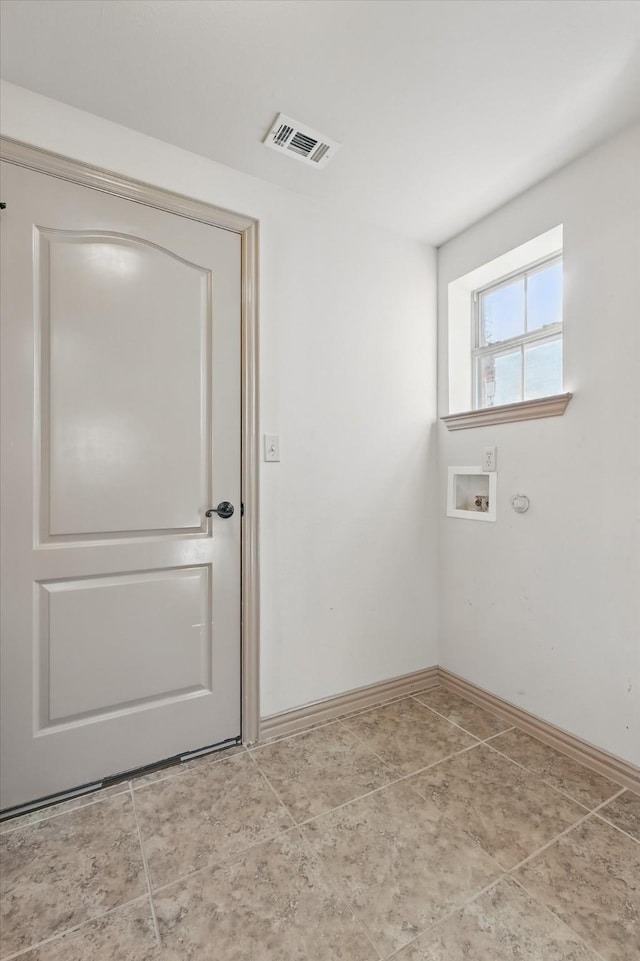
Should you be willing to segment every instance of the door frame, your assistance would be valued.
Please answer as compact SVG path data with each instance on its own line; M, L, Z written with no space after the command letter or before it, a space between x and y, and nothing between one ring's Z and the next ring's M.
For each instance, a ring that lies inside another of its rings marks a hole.
M258 302L258 252L259 220L173 192L6 137L0 137L0 160L193 220L237 233L241 240L241 494L244 511L241 526L241 733L243 744L255 743L259 732L259 652L260 648L259 508L259 357Z

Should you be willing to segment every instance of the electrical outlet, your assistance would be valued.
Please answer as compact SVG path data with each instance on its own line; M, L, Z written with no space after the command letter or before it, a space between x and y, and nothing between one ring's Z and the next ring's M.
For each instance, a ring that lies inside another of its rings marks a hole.
M492 472L496 471L497 448L495 447L486 447L483 449L482 462L482 470L485 472Z

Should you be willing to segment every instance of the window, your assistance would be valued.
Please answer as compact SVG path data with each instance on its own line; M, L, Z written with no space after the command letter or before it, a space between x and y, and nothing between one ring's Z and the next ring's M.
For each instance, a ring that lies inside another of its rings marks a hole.
M562 255L557 254L472 292L472 392L474 409L483 409L561 394L563 388L562 365Z
M564 415L573 394L565 391L563 369L563 227L559 224L517 246L506 249L492 260L482 261L482 249L459 249L455 243L439 255L439 283L447 285L446 316L446 346L447 362L442 393L448 409L440 416L449 431ZM471 262L471 269L462 274L454 273L461 261Z

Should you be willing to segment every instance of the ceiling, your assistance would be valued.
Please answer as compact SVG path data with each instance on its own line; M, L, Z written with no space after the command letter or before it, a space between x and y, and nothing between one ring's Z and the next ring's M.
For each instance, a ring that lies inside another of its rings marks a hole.
M2 78L298 192L319 199L423 241L438 244L640 116L640 3L632 0L212 0L2 0ZM344 143L342 148L321 172L267 149L261 141L280 111Z

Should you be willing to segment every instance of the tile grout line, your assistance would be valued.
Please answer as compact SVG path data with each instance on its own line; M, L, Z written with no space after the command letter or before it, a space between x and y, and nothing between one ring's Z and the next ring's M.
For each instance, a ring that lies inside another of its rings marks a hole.
M443 761L448 760L458 754L464 753L478 746L499 735L491 735L486 739L481 739L462 728L459 728L462 732L475 739L475 743L452 753L441 759L407 774L400 776L399 780L421 772ZM349 727L347 723L349 717L340 721L353 736L381 761L386 767L393 767L392 763L386 761L374 751L372 747L358 734ZM441 715L438 715L455 727L459 727ZM507 732L499 732L501 734Z
M253 761L259 772L265 780L273 792L279 803L283 806L287 813L293 824L286 833L295 831L296 834L301 840L307 850L321 866L322 871L328 879L331 888L334 892L339 901L347 907L361 929L367 940L378 956L379 961L382 961L382 955L367 927L358 914L348 898L346 898L334 876L327 866L323 858L312 848L303 831L302 826L308 823L309 819L300 822L296 821L293 815L276 790L266 772L261 769L259 759L254 756L252 752L249 752ZM321 817L337 809L331 807L328 811L324 811L315 817ZM386 784L381 788L377 788L374 790L381 790L390 785ZM359 739L354 733L352 736L359 740ZM313 728L309 730L317 730L320 728ZM324 727L327 725L319 725L319 727ZM348 804L351 802L347 801L344 803ZM382 759L377 759L383 763ZM339 719L335 719L340 723Z
M480 890L462 901L436 921L429 925L415 938L395 951L384 959L384 961L391 961L408 948L416 944L427 934L456 915L459 911L463 910L508 877L508 875L501 867L497 861L496 864L501 870L500 875L490 883Z
M268 838L257 841L240 850L218 861L214 861L183 876L171 880L152 891L152 895L204 872L234 861L261 844L267 844L275 840L279 837L295 831L298 835L304 838L304 834L301 829L319 819L348 806L348 805L383 791L390 787L409 779L415 775L442 762L438 761L419 771L401 777L396 780L351 799L310 818L300 822L296 822L291 813L250 751L247 750L259 772L280 804L284 809L291 822L290 826ZM499 878L473 896L461 903L448 914L424 930L423 934L461 908L470 903L495 884L502 878L512 877L513 872L544 851L565 835L569 833L597 812L597 808L593 811L585 811L585 815L565 829L511 868L506 868L493 858L501 873ZM348 899L341 895L341 900L345 901L361 926L366 927ZM477 745L473 745L442 760L446 760L474 749ZM333 877L320 855L316 855L320 860L331 878ZM414 788L410 786L412 791L422 800L427 800ZM603 807L613 799L607 799L598 806ZM616 797L625 792L625 788L621 788ZM12 961L8 958L2 961Z
M479 891L460 902L442 917L427 927L414 939L394 951L389 955L383 954L365 922L361 919L357 910L346 894L343 893L338 881L334 877L321 855L312 848L305 836L304 832L300 831L301 836L311 851L321 862L340 898L349 908L367 934L369 940L383 961L390 961L407 948L414 944L430 930L446 920L507 877L508 873L498 861L490 855L486 854L496 865L499 870L499 876ZM380 792L393 785L387 784L370 792L305 821L296 826L302 828L316 819L340 809L355 801ZM395 784L414 775L409 774L391 784ZM473 745L460 753L464 753L477 746ZM415 792L421 800L425 800L422 796Z
M129 782L123 781L122 784L125 785L122 790L112 793L106 793L101 797L96 797L64 810L55 810L56 805L51 805L50 809L42 808L39 810L51 810L51 813L30 822L21 822L21 817L29 817L28 814L15 817L16 825L10 828L11 818L5 821L0 823L0 838L17 831L26 828L35 828L40 824L50 820L70 813L74 813L79 810L105 801L113 797L117 797L128 792L129 788L128 786ZM73 799L69 799L58 803L65 804L69 803ZM108 788L98 790L108 791ZM7 825L3 829L2 825ZM82 798L82 794L78 797Z
M303 843L306 848L322 866L323 871L340 901L347 906L370 943L382 961L382 955L372 940L367 929L348 901L344 897L337 887L323 860L313 850L300 829L301 823L296 822L291 813L266 774L262 769L251 751L247 750L260 776L266 783L292 823L288 827L278 832L271 837L258 841L218 862L213 862L155 889L156 894L177 883L182 882L204 872L240 858L259 845L266 845L290 833L294 833Z
M594 811L594 815L601 821L609 826L614 828L622 834L629 838L637 844L640 844L640 838L638 838L621 828L616 824L609 820L603 815L598 812ZM620 796L619 793L616 798ZM607 804L611 802L608 800Z
M486 743L499 737L505 734L517 729L515 725L505 730L497 733L498 734L491 735L487 738L483 739L482 743Z
M350 804L364 799L409 779L447 760L475 749L484 742L477 740L476 742L461 750L445 757L413 772L398 777L365 793L358 795L313 816L300 821L296 821L283 800L271 782L267 774L260 768L259 759L250 751L249 753L279 801L286 809L294 823L295 827L300 828L336 811L340 810ZM386 769L391 768L359 735L354 732L341 720L340 722L350 734L381 762ZM428 801L413 785L408 786L422 801ZM496 861L502 872L507 870ZM395 773L392 769L389 773Z
M414 692L396 695L392 697L353 711L345 714L338 715L337 720L348 720L370 712L413 697Z
M255 761L254 762L260 774L267 783L291 821L290 825L268 837L252 842L235 852L227 854L187 873L172 879L152 889L152 897L172 886L190 879L195 876L233 862L243 856L248 852L259 845L266 844L291 831L299 826L292 817L288 809L283 803L264 774ZM251 752L247 749L246 754L251 757ZM233 758L243 756L239 754Z
M526 767L496 748L492 745L488 745L492 750L506 758L524 770L540 778L541 781L551 787L559 793L578 804L582 807L593 812L596 808L591 808L579 801L571 795L557 787L548 780L542 775L530 768ZM486 744L490 741L514 730L520 731L522 733L527 734L527 732L522 730L516 724L487 738L481 739L481 743ZM475 734L458 724L439 712L429 705L419 701L423 706L427 707L431 711L472 736L477 737ZM560 756L569 760L573 760L574 762L592 773L599 774L588 766L561 752L557 751ZM622 793L620 789L603 802L599 802L599 806L603 803L609 803ZM610 778L603 775L599 775L618 787L619 789L621 786ZM555 751L556 749L544 744L544 742L540 741L545 747L549 747L550 750ZM418 701L419 694L409 695ZM492 713L477 705L473 705L488 713ZM533 735L526 735L538 741L540 740ZM462 698L462 695L457 695L460 697L466 701L466 698ZM474 704L474 702L467 701L470 704ZM622 790L627 790L626 788L622 787ZM498 715L491 715L497 718Z
M357 733L350 728L347 722L350 718L340 719L339 722L343 728L372 754L382 765L392 773L395 773L393 765L386 761ZM394 780L388 783L395 783Z
M397 782L407 775L400 775L399 769L396 769L393 764L383 759L359 734L352 730L346 722L348 719L340 721L341 726L362 746L374 756L383 766L384 770L389 772L390 776L398 773L398 777L393 777L382 787L397 783ZM368 792L358 797L363 797L372 792ZM382 788L377 788L373 790L378 790Z
M577 804L584 809L592 812L604 804L608 804L626 789L612 782L618 788L613 794L597 804L593 808L589 806L556 786L539 773L527 767L500 751L492 745L487 745L493 751L508 760L527 773L539 778L543 783L571 801ZM585 769L594 773L591 769L583 765Z
M517 863L512 868L508 869L510 874L523 867L530 861L541 854L570 832L585 822L594 813L588 810L583 816L562 831L555 835L548 841L540 847Z
M514 871L527 861L543 851L557 840L590 817L594 812L584 808L582 805L578 804L579 807L583 807L585 814L579 819L571 824L565 829L532 853L511 868L504 866L497 858L497 856L485 850L485 848L478 844L479 847L498 864L502 871L507 875ZM429 799L425 795L421 794L417 787L412 787L416 794L428 803ZM602 805L608 804L611 799L607 799ZM472 749L470 748L465 751L459 753L464 753Z
M414 696L414 692L397 695L392 697L353 711L346 714L339 714L329 717L322 721L315 722L311 721L309 725L294 731L288 734L276 735L264 742L258 742L248 750L252 752L282 741L290 739L337 722L341 722L384 707L402 700L406 700Z
M330 718L324 721L313 723L309 726L291 733L277 736L263 742L257 742L249 748L245 748L251 755L273 745L287 741L316 730L319 730L338 722L340 718Z
M28 818L30 814L20 815L15 818L16 825L11 828L12 818L0 822L0 838L21 829L35 827L44 822L68 814L129 792L130 788L134 790L172 778L189 772L188 761L161 769L171 773L135 787L135 782L149 776L144 775L119 782L123 790L114 791L110 790L117 785L97 789L97 793L103 796L91 797L92 792L86 795L78 795L77 799L81 803L63 810L57 810L58 806L68 804L77 798L71 798L48 807L38 809L43 812L48 811L52 812L31 821L23 821L22 818ZM211 758L211 764L227 759L223 756L213 758L217 751L210 754L201 756ZM243 751L229 757L239 756L244 752L250 753L245 745L241 745ZM201 758L196 758L192 760L201 760Z
M411 700L415 701L430 712L444 720L458 730L474 738L478 741L483 740L457 724L417 699L420 692L417 693L411 694L398 698L394 701L386 702L374 706L359 714L346 716L339 719L344 725L348 726L347 722L357 717L361 717L363 713L368 713L377 709L381 709L401 700Z
M407 774L401 775L393 784L408 780L433 768L438 765L476 749L477 749L482 742L477 742L434 762Z
M508 760L527 773L539 778L543 783L567 799L578 805L586 811L592 813L604 804L608 804L621 794L626 788L616 785L620 789L593 808L586 804L559 788L548 780L542 775L530 768L526 767L493 746L489 742L513 730L521 730L517 725L513 725L497 733L484 738L480 738L471 731L442 714L430 705L425 703L419 699L421 694L428 693L437 688L430 688L425 692L415 692L405 696L404 698L397 698L394 700L406 699L410 698L417 701L421 706L426 708L434 714L465 733L470 736L475 738L480 744L485 744L496 753ZM442 759L442 761L447 760L470 749L470 748L457 752ZM353 734L375 754L370 746L361 738L356 733L352 731ZM427 765L426 767L412 773L417 774L435 765ZM592 769L580 762L575 762L593 773ZM480 710L490 714L492 713L478 705L474 705ZM626 834L628 833L614 824L614 827ZM349 719L348 717L338 719L343 723ZM385 702L377 706L382 707L391 702ZM606 779L615 785L616 783L609 778ZM498 718L498 720L503 720L497 715L490 715ZM562 752L557 752L563 757L568 757L568 755L562 755ZM366 710L376 710L375 706ZM381 758L382 763L387 763ZM627 835L636 840L632 835ZM406 775L403 777L408 777L413 775ZM466 703L474 704L470 701ZM439 761L433 763L442 763ZM389 783L398 783L396 781ZM401 780L402 778L396 779Z
M451 754L408 775L402 775L402 777L408 777L421 772L436 764L449 759L459 754L464 753L472 748L476 747L480 744L484 744L493 739L514 729L514 726L508 729L488 736L487 738L481 738L442 715L430 708L427 708L433 713L467 735L475 739L475 743L469 746ZM352 718L341 718L340 721L349 731L354 736L374 754L381 762L387 766L391 766L390 762L386 761L378 755L368 743L358 734L349 727L347 722ZM418 702L422 707L428 707L421 702ZM413 694L408 697L415 697Z
M597 815L597 811L608 804L613 799L607 799L591 811L587 811L584 816L555 836L535 851L509 869L510 874L524 866L528 862L542 853L558 841L583 823L589 818ZM622 788L615 797L624 792L625 788Z
M252 760L261 778L265 781L280 805L284 810L292 823L292 827L298 827L298 823L293 816L287 805L284 802L266 774L262 769L257 759L249 752Z
M212 871L221 868L238 860L252 850L257 847L268 844L293 831L300 826L294 824L265 839L253 842L247 846L234 853L226 855L219 860L213 861L184 875L180 876L160 885L154 889L153 894L158 895L174 885L188 881L193 878L208 871Z
M419 694L415 694L410 696L422 706L426 708L437 716L445 720L457 728L483 742L488 738L480 738L466 728L459 724L429 705L419 700ZM507 729L498 732L495 734L489 736L491 737L496 737L507 732ZM497 715L490 715L500 720ZM481 711L485 709L479 708ZM470 704L473 702L466 702ZM491 714L488 711L486 713Z
M15 953L3 957L1 961L12 961L23 957L31 952L38 950L42 947L60 940L93 923L101 921L113 914L138 903L148 901L148 894L144 894L135 898L117 905L98 915L84 920L77 924L56 933Z
M158 949L162 950L159 928L153 896L153 892L151 882L150 872L145 852L140 825L137 813L135 799L135 792L130 781L130 792L137 834L139 842L148 893L148 897Z
M364 799L410 779L419 774L443 762L459 755L475 749L478 745L472 745L461 751L444 758L414 772L400 776L394 780L348 800L300 822L298 826L306 825L318 819L343 808L353 803ZM426 799L410 785L409 787L424 801Z
M589 952L593 954L598 961L605 961L601 954L563 919L558 915L535 895L519 880L514 877L510 879L523 891L526 896L530 898L559 924L570 932Z
M335 723L339 724L373 755L392 774L398 773L398 777L393 778L384 785L350 799L346 804L364 797L384 788L413 776L482 744L513 729L512 727L483 739L450 720L436 711L419 701L421 705L456 728L474 739L476 743L446 756L434 762L407 774L402 774L389 762L385 760L357 733L349 727L348 721L365 713L369 713L378 709L403 700L416 699L421 692L416 692L408 695L400 695L394 698L363 709L359 712L345 716L338 716L324 723L316 725L294 733L277 738L253 748L247 749L249 753L256 761L260 751L277 743L295 738L303 734L319 730ZM341 804L313 817L319 817L345 805ZM307 823L314 818L308 818L303 821L295 822L301 824Z
M293 821L296 827L301 827L305 824L309 824L317 819L340 809L356 801L360 801L376 793L401 782L423 771L427 770L427 768L422 768L418 771L414 771L409 774L402 774L381 785L347 800L333 806L301 821L296 821L290 811L288 806L280 796L271 782L268 775L261 769L259 760L251 754L253 759L260 769L260 772L269 784L269 786L282 805L286 808L287 812ZM385 761L357 734L353 731L345 724L345 730L373 755L391 775L396 773L390 765ZM464 748L462 752L469 751L478 745L472 744L470 747ZM442 760L448 760L449 757L455 757L454 753ZM441 761L434 761L434 764L439 764ZM433 767L433 765L428 765L428 767ZM423 795L418 795L421 799ZM342 725L342 721L338 722Z
M298 833L304 845L315 860L319 862L322 872L325 874L330 886L334 891L339 901L347 907L366 937L375 952L378 956L379 961L384 961L384 957L381 951L364 921L360 918L359 914L350 900L341 887L338 881L328 867L321 855L314 849L302 830L297 825Z
M547 842L512 867L508 868L497 862L503 871L509 876L514 871L518 869L530 860L548 848L565 835L581 824L593 815L608 824L610 823L601 817L597 812L625 792L626 788L622 787L613 797L608 798L601 802L593 809L588 809L578 802L574 802L585 811L585 814L562 831L553 837ZM412 789L424 800L429 801L426 797L420 793L416 786ZM469 748L459 753L465 753L473 748ZM515 762L511 762L519 767L523 767ZM618 828L623 835L627 833ZM490 855L495 860L497 860L494 855ZM527 769L522 768L529 773ZM568 798L573 801L575 799ZM610 826L616 827L614 824ZM495 752L499 754L502 752ZM505 757L508 761L510 759ZM407 776L411 777L412 775Z

